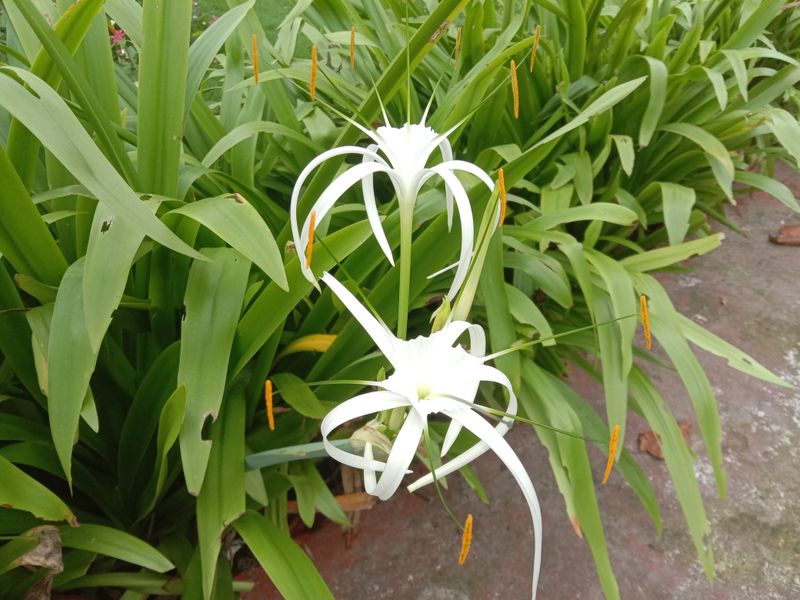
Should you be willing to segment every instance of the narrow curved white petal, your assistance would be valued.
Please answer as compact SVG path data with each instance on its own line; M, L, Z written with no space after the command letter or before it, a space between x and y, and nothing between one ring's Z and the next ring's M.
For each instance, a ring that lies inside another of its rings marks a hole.
M367 216L377 241L392 266L396 265L378 212L373 183L374 174L370 173L363 178L362 183L362 188ZM375 144L368 146L368 150L374 152L379 147ZM362 158L362 163L372 159L366 155Z
M452 148L450 142L445 138L438 144L442 155L443 163L441 164L447 164L454 159L453 158ZM448 230L451 230L452 226L453 212L453 192L446 186L445 192L446 194L446 205L448 224Z
M485 332L481 326L472 324L467 324L470 338L470 346L469 351L473 356L480 357L484 357L486 346ZM453 444L456 440L462 428L461 424L457 421L452 420L449 425L442 444L440 456L443 457L449 452ZM480 381L476 380L464 399L468 402L473 403ZM453 340L454 343L458 338L457 336ZM453 322L453 325L460 322Z
M322 275L321 280L326 283L373 340L380 350L393 365L397 360L396 339L386 326L375 318L355 297L352 293L348 290L331 275L327 272Z
M315 168L325 161L333 157L351 154L357 154L370 157L373 160L385 164L384 159L374 152L357 146L342 146L344 147L334 148L321 153L309 162L299 175L292 192L290 203L290 220L294 244L300 254L300 236L297 218L297 206L299 199L301 189L304 182Z
M480 179L489 189L490 191L494 191L494 183L490 176L482 169L473 163L461 160L453 160L451 158L436 166L454 171L461 171L469 173Z
M391 497L398 488L410 464L415 456L424 429L426 425L426 421L417 411L412 409L409 413L392 445L392 449L386 462L386 466L378 480L372 493L382 500L386 500Z
M311 215L315 215L316 222L318 225L332 208L336 201L351 187L366 176L380 171L385 172L391 170L382 163L369 162L356 165L348 169L334 179L325 189L312 207L300 233L299 246L296 246L298 253L302 256L306 249L309 242L309 234ZM300 262L302 272L308 280L315 284L316 280L310 268L306 264L302 258Z
M528 504L531 514L534 531L534 561L532 581L532 600L536 598L541 561L541 536L542 522L540 505L532 482L524 466L508 443L489 423L469 409L456 409L454 410L445 410L444 414L459 422L485 442L507 467L519 486Z
M433 474L429 473L409 485L407 489L412 492L434 482L434 476L438 479L458 470L478 458L490 448L484 441L480 441L461 454L440 466ZM481 381L490 381L505 386L509 392L509 403L505 412L511 415L515 415L517 411L517 400L507 377L496 368L483 365L474 374L475 378ZM505 417L493 428L499 436L504 436L513 424L513 418ZM459 406L467 408L464 404L454 401Z
M330 456L341 463L358 469L376 471L383 471L386 467L386 463L357 455L343 450L330 443L328 437L334 430L348 421L385 410L389 410L411 405L407 399L388 391L379 391L362 394L346 401L333 409L326 415L321 424L321 431L323 438L323 445Z
M451 270L456 268L460 262L457 261L438 270L434 272L427 275L426 279L432 279L441 275Z
M472 254L474 237L473 215L469 199L463 186L458 179L451 171L435 166L430 169L437 173L452 190L459 213L461 224L461 250L457 269L447 297L453 298L461 286L467 274Z

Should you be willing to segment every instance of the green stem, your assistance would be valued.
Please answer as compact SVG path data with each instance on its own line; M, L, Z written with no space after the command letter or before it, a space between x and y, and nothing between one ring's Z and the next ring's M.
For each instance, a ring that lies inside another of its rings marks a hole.
M401 237L400 246L400 256L399 265L400 271L398 304L397 337L401 339L405 339L407 335L407 329L409 305L410 272L411 268L411 251L413 216L413 204L411 209L406 208L406 203L400 201L400 233Z

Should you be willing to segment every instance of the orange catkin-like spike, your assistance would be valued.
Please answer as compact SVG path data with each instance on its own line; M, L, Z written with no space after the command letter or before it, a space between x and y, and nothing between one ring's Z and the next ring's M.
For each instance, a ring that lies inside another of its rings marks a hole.
M316 212L312 210L309 221L308 240L305 252L306 263L306 267L310 268L312 257L314 239L316 222Z
M267 415L268 424L270 431L274 431L275 427L273 405L273 385L270 379L265 380L265 400Z
M311 65L310 88L310 93L311 99L313 102L316 98L316 90L317 68L317 52L316 45L312 44L311 49Z
M611 473L614 464L619 434L619 425L615 425L613 429L609 445L608 459L603 479L602 484L605 485Z
M462 537L462 542L461 549L458 561L459 565L463 565L469 553L472 539L473 517L470 513L466 519Z
M350 45L349 52L351 68L355 69L355 36L356 30L355 26L352 26L350 36Z
M498 224L498 226L502 226L505 218L507 206L506 188L505 186L504 173L502 168L499 168L497 173L498 177L498 181L500 205L500 214Z
M255 85L259 85L259 63L258 48L257 37L254 32L251 39L252 43L252 54L254 77Z
M515 61L512 59L510 64L511 74L511 81L513 97L514 113L515 120L519 118L519 89L516 65Z
M530 65L530 72L532 73L534 69L534 66L538 48L541 31L541 25L537 24L536 29L534 35L534 39L532 49Z
M647 350L651 350L652 341L648 309L647 296L643 294L640 297L640 303L642 322L645 336L646 348Z
M454 64L458 64L459 57L462 40L462 29L459 25L456 32L456 36L454 52Z

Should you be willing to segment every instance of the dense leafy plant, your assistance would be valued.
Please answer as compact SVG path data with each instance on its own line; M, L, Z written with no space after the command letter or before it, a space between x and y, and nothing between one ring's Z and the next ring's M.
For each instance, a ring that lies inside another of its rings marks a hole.
M290 193L304 165L327 148L363 142L360 127L381 120L381 98L393 125L417 121L430 101L429 125L449 135L455 154L494 174L502 166L509 203L503 229L494 228L496 200L482 183L468 187L477 229L473 261L463 290L453 301L453 313L486 324L493 351L536 336L544 343L495 361L510 379L528 419L606 444L610 426L621 426L618 467L660 530L659 509L651 486L623 445L627 409L641 413L662 440L666 462L703 566L713 574L707 522L688 449L667 406L639 363L648 357L633 345L639 293L649 296L653 334L689 392L721 495L726 491L719 420L711 386L688 343L726 357L733 367L781 386L782 382L748 356L676 312L652 272L677 268L682 260L718 247L722 236L709 233L708 218L722 221L735 182L765 190L797 210L791 191L749 166L800 161L800 125L787 109L797 104L797 21L781 0L680 2L550 0L539 2L444 0L440 2L299 2L269 37L248 1L228 0L230 9L192 41L192 1L118 0L3 0L6 37L0 71L0 253L0 506L0 591L14 598L36 585L61 590L112 586L135 593L181 593L187 597L228 597L238 588L222 549L224 531L233 526L286 598L330 598L324 583L287 533L287 496L292 492L308 525L317 511L344 524L347 520L312 460L319 435L319 420L363 385L315 386L314 382L373 379L386 362L326 288L318 295L304 276L288 227ZM360 191L353 191L318 227L313 271L337 270L341 280L360 290L389 326L397 324L399 271L384 260L365 217ZM431 182L420 194L411 256L409 332L428 333L431 303L448 290L449 278L437 275L458 256L457 236L448 235L441 187ZM607 597L617 597L584 440L533 427L545 447L568 513L584 534ZM600 378L606 393L605 420L563 381L567 363ZM314 170L299 199L301 218L345 164L340 156ZM107 16L124 30L140 61L133 73L113 62ZM400 243L397 201L381 204L383 230L393 253ZM261 399L266 378L274 383L282 409L270 431ZM31 563L30 550L56 537L64 548L49 564ZM314 102L309 95L309 41L320 54ZM481 388L481 404L502 406L488 388ZM379 198L393 196L387 181L375 177ZM431 444L440 446L445 428L430 426ZM534 65L530 63L536 25L542 26ZM480 481L466 468L460 472L481 495ZM518 95L510 86L510 66L517 67ZM355 27L354 67L349 59L351 27ZM463 433L455 449L470 443Z

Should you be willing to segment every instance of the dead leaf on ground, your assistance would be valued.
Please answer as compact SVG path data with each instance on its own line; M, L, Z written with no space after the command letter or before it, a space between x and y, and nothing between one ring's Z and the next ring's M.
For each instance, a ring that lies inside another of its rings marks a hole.
M55 575L63 571L62 548L59 530L56 526L46 525L29 530L26 534L38 538L38 545L29 552L17 559L16 563L20 566L29 567L40 567L47 570L47 574L28 590L25 596L25 600L49 600L51 596L52 581Z
M779 228L776 234L768 236L770 241L775 244L781 245L800 246L800 225L784 225Z
M638 439L639 450L647 453L659 460L663 460L664 458L659 436L651 430L639 434ZM691 444L691 422L687 419L678 422L682 434L687 444Z

